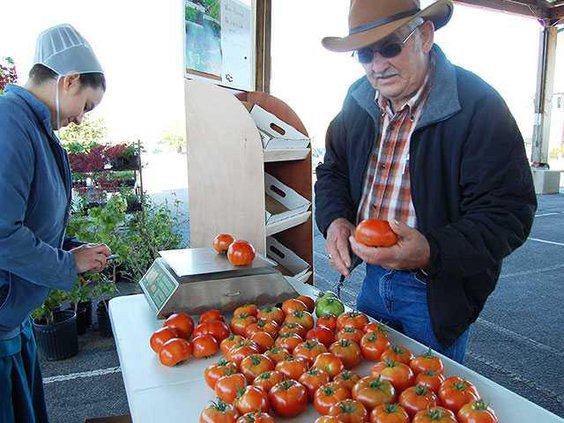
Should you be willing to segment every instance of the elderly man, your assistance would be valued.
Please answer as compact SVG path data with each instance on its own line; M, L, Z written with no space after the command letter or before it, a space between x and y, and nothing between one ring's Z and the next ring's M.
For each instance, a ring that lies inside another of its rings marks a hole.
M328 128L325 161L317 168L316 199L316 221L326 240L326 250L335 269L347 277L354 266L353 253L366 263L366 277L357 300L357 308L461 363L468 340L469 327L477 318L499 277L502 259L523 243L529 234L536 207L536 198L521 134L506 104L494 89L474 74L450 63L434 41L434 31L448 23L454 6L450 0L439 0L422 11L415 0L351 0L348 37L326 37L322 44L329 50L340 52L353 51L367 74L350 87L342 109ZM353 238L355 223L368 218L387 219L400 241L390 248L366 247Z

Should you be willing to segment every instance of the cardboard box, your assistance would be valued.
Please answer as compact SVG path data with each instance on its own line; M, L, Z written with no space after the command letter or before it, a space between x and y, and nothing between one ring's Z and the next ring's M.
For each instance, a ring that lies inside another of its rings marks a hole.
M257 105L254 105L250 113L257 126L265 150L292 149L303 149L308 147L310 143L309 138L274 115Z
M265 203L266 207L265 212L265 221L266 225L292 218L303 213L307 212L311 204L311 202L299 194L291 188L287 186L271 175L265 172L264 176L265 180Z
M267 256L278 263L278 268L285 276L292 276L303 282L307 281L311 273L310 267L308 263L273 237L266 237L266 242Z

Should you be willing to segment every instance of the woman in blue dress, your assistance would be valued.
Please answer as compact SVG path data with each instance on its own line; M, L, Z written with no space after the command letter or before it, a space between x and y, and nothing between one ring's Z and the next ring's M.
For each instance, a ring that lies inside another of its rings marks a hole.
M106 245L81 244L65 238L65 230L71 205L71 175L67 156L54 131L73 123L80 124L85 114L97 106L105 93L106 85L103 71L89 44L72 26L66 24L51 28L40 34L37 41L34 64L24 87L8 86L0 102L0 422L48 422L36 347L31 328L30 313L45 301L50 289L71 290L79 273L102 271L111 252Z

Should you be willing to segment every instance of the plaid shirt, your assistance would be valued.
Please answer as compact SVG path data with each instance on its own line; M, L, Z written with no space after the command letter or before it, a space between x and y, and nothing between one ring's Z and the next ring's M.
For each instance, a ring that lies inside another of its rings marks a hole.
M359 221L369 218L377 218L390 221L394 219L407 224L414 228L416 224L416 217L411 195L409 165L409 146L411 136L422 113L423 107L430 91L429 73L422 86L417 92L401 109L394 113L391 107L390 101L377 93L375 99L381 110L380 128L369 162L364 184L362 196L357 215Z

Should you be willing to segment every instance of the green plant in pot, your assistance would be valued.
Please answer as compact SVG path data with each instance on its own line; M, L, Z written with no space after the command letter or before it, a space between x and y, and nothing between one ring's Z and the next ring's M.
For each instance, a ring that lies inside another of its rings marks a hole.
M107 337L113 336L109 316L109 300L118 293L116 285L107 276L102 273L92 275L98 277L93 287L93 293L99 300L96 311L99 331L102 336Z
M68 299L68 293L58 290L52 290L42 305L32 313L32 321L35 338L41 354L48 360L59 360L71 357L78 353L78 339L76 323L76 313L72 310L62 310L61 307Z
M80 335L84 334L88 328L92 326L92 302L94 291L89 275L80 275L77 279L72 291L68 295L68 299L71 305L71 307L77 315L77 333Z

